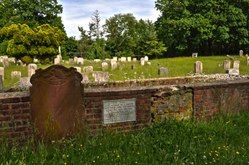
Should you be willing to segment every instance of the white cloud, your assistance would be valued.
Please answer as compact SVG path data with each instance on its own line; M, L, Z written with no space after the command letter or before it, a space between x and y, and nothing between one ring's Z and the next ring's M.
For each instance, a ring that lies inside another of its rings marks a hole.
M102 24L104 24L105 20L109 18L115 14L122 13L133 13L136 18L141 19L149 19L155 21L159 15L159 13L154 7L155 0L136 0L138 1L130 0L59 0L59 4L62 4L63 6L62 20L66 31L68 36L76 36L78 39L80 34L78 30L78 26L82 26L88 30L88 25L91 19L92 13L97 9L100 13Z

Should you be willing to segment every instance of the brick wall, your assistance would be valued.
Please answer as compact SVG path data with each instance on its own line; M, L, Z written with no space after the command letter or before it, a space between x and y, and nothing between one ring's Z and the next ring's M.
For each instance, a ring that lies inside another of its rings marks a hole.
M148 89L141 88L139 89L135 89L119 88L117 89L86 89L84 92L84 104L86 120L88 126L91 131L99 131L103 129L123 131L128 131L140 129L150 124L151 114L150 110L151 100L150 102L151 96L151 91ZM112 124L104 124L103 121L103 101L117 100L118 101L120 99L135 99L136 109L136 121L127 122L123 122Z
M0 93L0 137L4 137L13 139L14 138L18 140L23 140L32 135L32 129L30 121L31 117L30 114L30 110L29 93L25 92L10 92L6 93Z
M242 80L238 81L231 81L220 83L201 84L197 84L193 87L194 99L193 97L194 116L198 119L205 118L209 118L217 114L224 113L233 113L238 112L242 110L246 110L249 111L249 80Z

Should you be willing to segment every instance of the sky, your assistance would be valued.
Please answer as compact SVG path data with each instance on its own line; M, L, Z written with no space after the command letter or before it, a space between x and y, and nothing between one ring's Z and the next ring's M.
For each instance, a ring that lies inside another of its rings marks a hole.
M88 30L88 25L91 19L91 17L94 11L97 10L99 11L101 19L101 24L105 24L105 20L109 18L115 14L124 13L122 14L128 13L132 13L138 19L147 19L155 21L159 15L159 12L155 8L155 0L58 0L58 3L63 6L63 12L61 15L64 26L68 36L75 36L78 40L80 33L78 30L78 26L84 27L85 30Z

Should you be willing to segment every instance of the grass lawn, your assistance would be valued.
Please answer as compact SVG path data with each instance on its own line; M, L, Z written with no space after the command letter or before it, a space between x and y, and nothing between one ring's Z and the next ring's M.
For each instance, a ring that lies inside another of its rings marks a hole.
M5 143L0 144L1 149L0 160L1 164L78 164L150 164L200 164L249 164L249 112L232 116L218 117L209 122L183 121L178 121L170 119L160 123L153 123L150 127L140 131L126 134L104 133L96 137L80 136L67 140L53 141L51 144L31 143L22 147L15 147L10 148L6 147Z
M109 69L108 71L110 74L110 81L123 80L136 79L155 78L159 77L158 74L158 70L159 66L162 67L166 67L169 69L169 73L168 77L186 76L193 73L194 66L194 62L198 60L203 62L203 70L204 74L225 73L222 65L224 60L229 58L225 56L211 56L209 57L200 57L196 58L186 57L168 58L151 60L150 59L151 65L140 66L140 62L122 63L119 69L113 70ZM10 74L13 70L21 71L23 77L27 76L27 67L24 67L12 65L5 70L5 78L4 85L6 89L10 87L18 81L11 79ZM240 60L240 75L249 75L249 67L246 63L246 58L244 57L234 56L236 60ZM94 71L101 71L101 63L96 63L92 61L87 61L86 59L84 66L79 66L82 67L90 65L94 66ZM50 65L39 65L38 68L45 68ZM135 66L133 70L131 69L132 65ZM65 64L65 66L70 67L70 65Z

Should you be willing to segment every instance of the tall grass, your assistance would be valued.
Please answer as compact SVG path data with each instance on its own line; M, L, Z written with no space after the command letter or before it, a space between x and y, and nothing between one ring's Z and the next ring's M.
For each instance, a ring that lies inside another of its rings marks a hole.
M1 146L0 163L5 164L249 164L249 113L241 113L240 115L220 117L209 122L183 121L178 121L171 119L165 121L161 123L153 124L150 127L138 132L129 133L125 134L105 133L95 137L85 136L78 136L69 140L64 140L54 141L50 144L36 143L31 143L22 147L13 146L11 149L2 143Z

